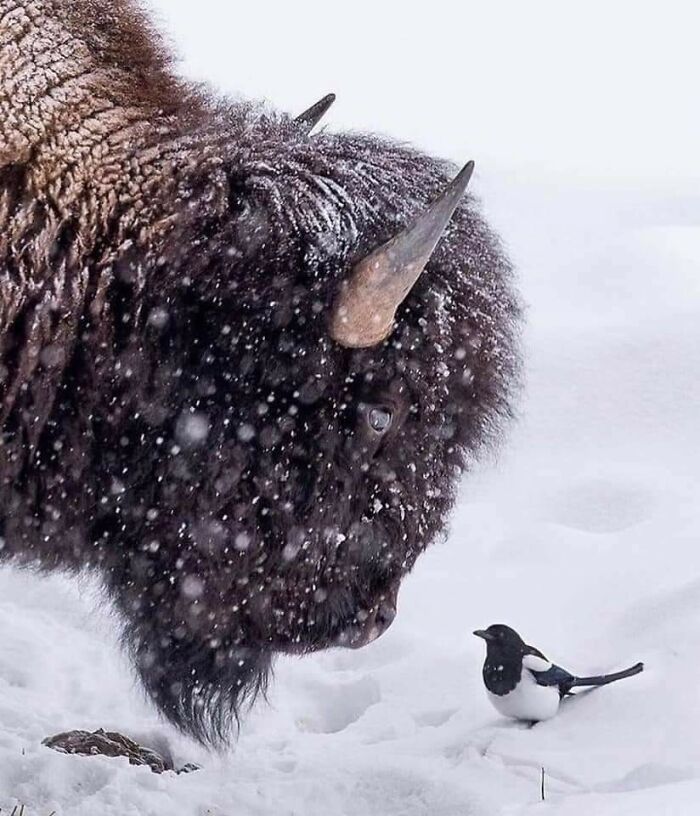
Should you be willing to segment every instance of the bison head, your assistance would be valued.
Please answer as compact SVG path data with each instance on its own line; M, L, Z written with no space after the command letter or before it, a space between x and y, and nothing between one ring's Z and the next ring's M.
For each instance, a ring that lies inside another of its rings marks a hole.
M20 28L3 16L3 40L36 35L39 49L58 36L82 69L72 78L82 109L54 81L35 82L12 110L22 126L0 146L4 234L1 329L3 433L0 464L5 552L19 560L97 570L124 617L125 639L148 692L171 721L203 740L225 740L233 711L263 686L273 655L367 644L385 630L396 614L398 588L421 552L443 531L462 472L507 416L516 369L517 304L508 263L470 196L461 200L472 166L455 177L452 167L383 138L323 132L310 137L315 110L295 121L248 104L217 103L171 77L142 17L125 1L108 14L90 2L26 2ZM26 66L18 55L16 68L4 69L18 82Z

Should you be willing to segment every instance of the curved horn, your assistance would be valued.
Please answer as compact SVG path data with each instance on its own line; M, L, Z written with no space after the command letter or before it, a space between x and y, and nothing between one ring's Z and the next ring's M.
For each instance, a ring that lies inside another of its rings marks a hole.
M336 95L332 93L325 96L297 117L295 121L307 127L308 133L318 124L329 109L336 100Z
M385 339L392 330L396 310L405 299L425 268L469 183L475 164L470 160L437 200L422 214L417 217L398 235L357 263L348 281L344 282L333 309L330 322L330 335L340 344L349 348L364 348L376 345Z

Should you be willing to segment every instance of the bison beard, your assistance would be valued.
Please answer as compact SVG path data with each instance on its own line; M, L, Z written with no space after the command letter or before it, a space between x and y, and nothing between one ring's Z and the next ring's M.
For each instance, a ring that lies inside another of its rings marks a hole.
M0 530L3 558L48 569L87 570L99 575L123 617L125 641L148 693L172 722L205 742L224 743L243 704L264 687L273 655L366 644L392 621L399 585L420 554L444 529L461 474L484 445L496 440L517 378L518 303L512 288L510 265L470 196L459 206L427 268L399 308L389 338L366 349L350 349L331 339L328 319L339 292L358 262L398 232L439 195L455 172L445 164L377 136L322 133L310 137L308 118L296 121L257 105L219 101L173 76L158 38L134 3L84 0L0 0Z

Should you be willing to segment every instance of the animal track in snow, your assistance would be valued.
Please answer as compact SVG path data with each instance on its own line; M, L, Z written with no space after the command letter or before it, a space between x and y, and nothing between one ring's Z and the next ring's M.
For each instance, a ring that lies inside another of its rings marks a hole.
M682 782L697 778L698 774L689 768L681 768L654 763L648 763L637 767L633 769L618 781L599 786L595 789L601 792L619 793L629 791L639 790Z
M289 774L293 773L296 769L298 764L296 760L291 758L287 759L283 759L274 760L274 767L279 771L283 773Z
M336 733L345 729L361 718L368 708L380 701L381 695L378 682L371 677L366 676L352 682L344 684L324 684L322 688L314 689L313 695L309 695L314 707L307 715L296 721L300 730L318 733Z
M417 713L414 717L416 724L422 727L440 727L450 720L451 718L459 709L452 709L434 710Z
M567 487L554 497L553 502L551 519L559 524L586 532L595 533L613 533L629 528L646 520L651 514L654 502L653 493L641 486L623 484L610 479L591 479Z

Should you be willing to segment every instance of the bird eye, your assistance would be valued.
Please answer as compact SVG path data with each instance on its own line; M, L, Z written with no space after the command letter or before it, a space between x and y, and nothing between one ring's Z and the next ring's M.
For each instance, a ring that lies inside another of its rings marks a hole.
M369 410L368 419L369 423L373 430L378 433L385 433L390 427L392 420L392 412L386 408L382 407L374 407Z

